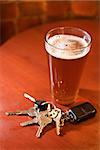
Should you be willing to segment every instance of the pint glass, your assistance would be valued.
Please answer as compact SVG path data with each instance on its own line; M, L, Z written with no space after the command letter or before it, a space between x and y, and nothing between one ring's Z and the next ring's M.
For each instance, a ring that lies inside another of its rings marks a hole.
M71 104L76 99L79 87L79 84L81 77L84 65L86 61L90 50L91 42L91 36L85 31L81 29L72 27L57 27L48 31L45 37L45 46L47 54L48 60L49 71L50 81L51 90L52 98L57 102L60 104L65 105Z

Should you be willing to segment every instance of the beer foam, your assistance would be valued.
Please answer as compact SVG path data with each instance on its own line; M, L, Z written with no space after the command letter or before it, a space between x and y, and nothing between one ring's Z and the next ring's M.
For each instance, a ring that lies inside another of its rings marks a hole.
M57 34L59 35L56 35L52 37L51 36L48 40L48 44L47 41L45 44L47 52L51 55L57 58L66 59L77 59L83 57L89 52L90 48L91 47L87 47L88 43L85 41L86 40L77 36L71 35Z

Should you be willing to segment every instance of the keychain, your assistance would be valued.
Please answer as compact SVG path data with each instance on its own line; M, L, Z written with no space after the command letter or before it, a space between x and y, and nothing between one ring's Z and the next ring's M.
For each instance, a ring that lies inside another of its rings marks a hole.
M40 137L42 133L44 128L49 124L53 122L55 122L56 126L56 131L57 135L60 135L61 131L61 126L64 126L65 121L68 121L72 123L77 123L90 118L94 116L95 116L96 112L97 112L93 105L91 103L87 102L82 103L72 107L68 109L68 106L67 109L65 112L58 108L54 104L50 102L46 102L45 100L37 100L28 94L26 93L25 92L24 97L29 99L30 100L34 103L34 107L32 107L27 110L23 110L12 112L7 112L4 114L9 115L27 115L31 117L32 119L28 121L20 123L20 126L25 126L34 124L38 124L39 125L38 128L36 135L36 137Z

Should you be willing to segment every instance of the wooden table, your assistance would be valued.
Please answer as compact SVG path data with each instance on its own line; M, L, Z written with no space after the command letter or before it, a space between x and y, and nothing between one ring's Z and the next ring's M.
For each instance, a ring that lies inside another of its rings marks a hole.
M99 48L99 22L91 20L92 21L86 20L70 20L68 21L62 21L35 27L17 35L13 38L9 40L3 45L1 46L0 51L0 150L99 150L100 146L99 145L100 136L99 131L100 122L99 115L100 113L99 108L100 100L99 85L100 87L99 80L99 74L100 76L99 67L99 61L100 57ZM26 92L39 99L44 99L49 100L51 99L49 87L48 70L46 54L44 46L44 36L47 31L52 28L58 26L72 26L79 27L87 31L91 34L92 38L92 46L91 53L87 62L81 82L79 95L90 100L94 105L96 107L97 111L96 117L93 118L79 124L73 125L67 122L62 131L62 135L57 137L55 129L55 125L50 125L44 130L43 135L39 140L35 136L37 130L37 126L20 127L19 124L21 122L26 121L31 118L24 116L11 116L9 117L5 115L5 111L13 111L21 109L27 109L33 106L32 102L28 101L23 97L23 93Z

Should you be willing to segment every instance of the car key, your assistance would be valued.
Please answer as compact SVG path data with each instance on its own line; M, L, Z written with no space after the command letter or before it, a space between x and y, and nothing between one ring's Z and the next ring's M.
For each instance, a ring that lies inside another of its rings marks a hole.
M41 110L39 111L43 111L46 110L48 106L48 102L47 102L44 100L38 100L26 93L24 93L24 97L32 101L35 105L36 106Z
M71 108L67 111L67 118L68 118L70 122L75 123L80 122L84 120L88 119L94 116L95 116L96 112L97 112L93 105L92 104L88 102L83 102L85 103L82 103Z

